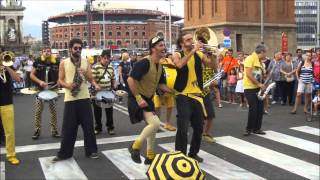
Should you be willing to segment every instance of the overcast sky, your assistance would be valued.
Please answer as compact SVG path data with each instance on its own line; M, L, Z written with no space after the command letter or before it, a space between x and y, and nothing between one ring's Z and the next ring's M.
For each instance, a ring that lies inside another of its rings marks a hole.
M41 22L46 19L50 16L58 15L58 14L74 10L83 10L85 4L85 0L23 0L23 6L27 8L24 12L24 18L23 22L24 28L24 35L30 34L35 37L40 38L41 34ZM169 2L164 0L101 0L97 0L93 3L108 2L107 6L112 7L118 7L122 5L126 8L131 7L135 8L150 9L156 10L157 9L164 12L169 12ZM172 0L172 4L173 4L171 12L176 15L183 17L183 0ZM2 0L4 4L5 1L6 0Z

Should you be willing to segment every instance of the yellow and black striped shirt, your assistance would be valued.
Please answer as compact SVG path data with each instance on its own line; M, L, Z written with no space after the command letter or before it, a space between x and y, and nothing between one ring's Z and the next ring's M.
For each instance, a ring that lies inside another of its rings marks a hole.
M101 88L107 90L112 90L112 81L116 79L115 78L114 70L111 64L110 63L107 67L107 71L102 79L101 76L102 76L104 72L106 67L101 64L102 63L98 63L94 65L92 69L92 75L94 79L96 82L101 78L101 79L98 83Z

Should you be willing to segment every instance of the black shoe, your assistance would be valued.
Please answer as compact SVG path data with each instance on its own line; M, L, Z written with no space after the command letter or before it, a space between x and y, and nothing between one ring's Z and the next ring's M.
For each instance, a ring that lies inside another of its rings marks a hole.
M203 158L202 158L197 155L187 155L190 157L196 160L200 163L204 162L203 161Z
M52 137L56 138L60 138L61 137L58 132L59 131L53 131L52 133Z
M257 130L252 132L255 134L265 135L266 133L263 131L261 130Z
M98 153L92 153L86 157L93 159L98 159L99 157Z
M246 130L244 134L243 132L243 136L247 136L251 135L251 131L250 130Z
M36 130L34 133L34 136L33 134L32 139L36 140L37 139L39 138L40 134L40 130Z
M145 158L144 164L149 165L151 164L154 159Z
M57 156L53 158L52 161L54 163L60 161L66 160L68 158L61 158Z
M131 145L128 147L128 149L131 155L131 159L135 162L140 164L141 162L140 151L138 150L134 150L132 147L133 144L129 144Z

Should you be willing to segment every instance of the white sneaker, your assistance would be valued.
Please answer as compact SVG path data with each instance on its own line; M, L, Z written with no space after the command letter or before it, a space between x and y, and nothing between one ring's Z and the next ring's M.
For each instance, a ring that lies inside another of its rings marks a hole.
M222 104L219 104L218 107L221 108L223 107Z
M318 113L317 112L313 112L313 116L317 116Z
M271 104L276 104L277 102L276 101L272 101Z

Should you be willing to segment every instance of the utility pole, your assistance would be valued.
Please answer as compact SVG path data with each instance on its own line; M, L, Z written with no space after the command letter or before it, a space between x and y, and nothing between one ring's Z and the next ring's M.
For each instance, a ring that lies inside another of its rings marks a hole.
M172 52L172 30L171 27L172 29L171 24L172 23L171 16L171 0L169 0L169 44L170 52Z

